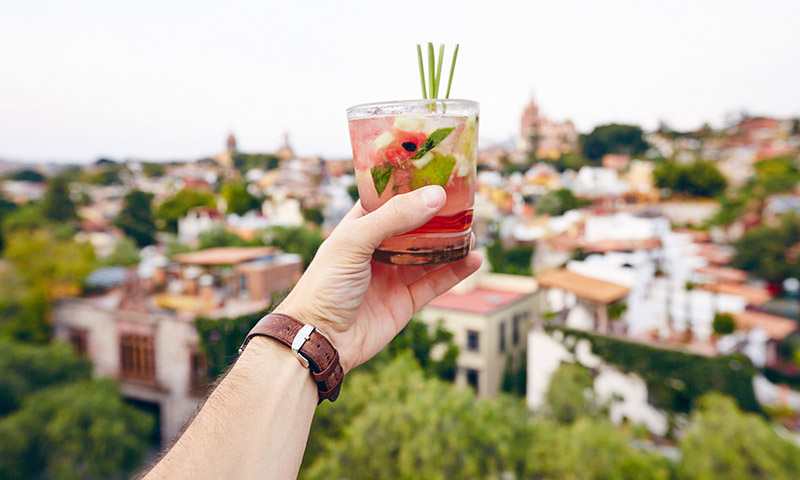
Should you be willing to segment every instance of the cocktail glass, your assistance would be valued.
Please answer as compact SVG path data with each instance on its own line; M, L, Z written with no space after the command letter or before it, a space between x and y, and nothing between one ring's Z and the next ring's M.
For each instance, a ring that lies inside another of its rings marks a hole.
M417 229L384 241L372 256L380 262L397 265L429 265L456 261L466 256L470 248L476 173L479 105L475 101L448 99L432 99L364 104L347 109L355 172L362 209L367 213L374 211L395 195L408 192L427 185L439 185L445 188L447 196L446 204L436 217Z

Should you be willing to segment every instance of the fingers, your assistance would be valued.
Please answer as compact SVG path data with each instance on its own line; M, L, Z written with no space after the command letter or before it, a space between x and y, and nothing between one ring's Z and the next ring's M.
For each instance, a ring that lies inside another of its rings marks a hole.
M476 271L482 263L482 259L479 253L475 252L470 252L467 257L462 260L447 265L431 272L408 286L409 292L411 296L415 313L434 298L446 292L462 280Z
M444 189L438 186L428 186L408 193L394 196L385 204L376 210L359 218L355 218L349 223L348 228L353 238L371 251L378 247L383 241L396 235L402 234L421 226L430 220L443 207L446 200Z

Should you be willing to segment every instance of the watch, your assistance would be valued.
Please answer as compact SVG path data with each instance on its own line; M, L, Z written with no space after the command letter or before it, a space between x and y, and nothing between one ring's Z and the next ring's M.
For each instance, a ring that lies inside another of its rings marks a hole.
M312 376L318 387L319 403L326 399L334 402L338 397L344 373L339 361L338 352L327 337L310 324L304 324L287 315L276 313L270 313L265 316L251 329L239 350L240 356L252 337L261 336L274 339L292 349L298 356L302 365L310 370Z

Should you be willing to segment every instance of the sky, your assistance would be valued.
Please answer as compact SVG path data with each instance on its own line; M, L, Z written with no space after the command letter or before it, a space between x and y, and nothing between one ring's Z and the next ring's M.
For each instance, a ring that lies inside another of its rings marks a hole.
M296 154L340 158L351 155L345 109L359 103L421 97L416 54L417 43L446 44L448 60L454 44L461 44L450 97L477 100L481 103L480 145L508 140L517 134L521 112L533 94L543 113L553 120L572 120L582 133L608 122L633 123L652 129L662 120L675 129L695 129L706 121L718 127L738 112L785 117L800 115L800 3L796 0L727 1L689 0L434 1L321 1L87 0L2 0L0 12L0 160L89 162L98 158L162 160L191 160L221 151L229 131L235 133L241 152L269 152L281 147L285 132Z

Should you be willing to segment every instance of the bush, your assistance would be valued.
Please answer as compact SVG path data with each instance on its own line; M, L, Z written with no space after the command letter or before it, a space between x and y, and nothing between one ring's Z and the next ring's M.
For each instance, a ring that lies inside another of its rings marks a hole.
M735 322L733 317L729 314L721 314L717 313L719 314L715 314L713 322L713 329L716 334L721 335L725 335L733 333L735 329Z

